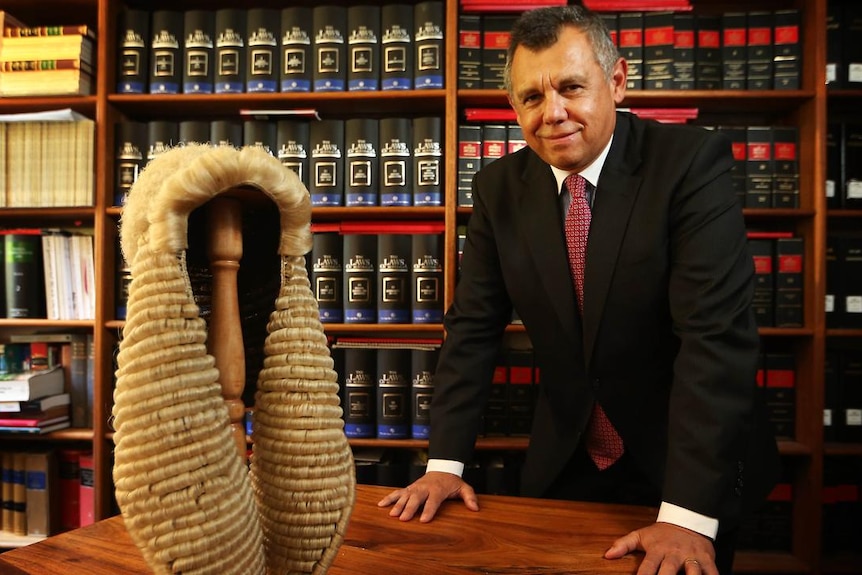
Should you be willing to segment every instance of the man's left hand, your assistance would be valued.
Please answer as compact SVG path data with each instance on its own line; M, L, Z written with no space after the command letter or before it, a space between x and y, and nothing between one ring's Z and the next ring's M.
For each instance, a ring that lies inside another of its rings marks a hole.
M618 559L634 551L643 551L645 554L636 575L675 575L680 572L689 575L719 575L715 562L715 554L712 540L698 533L669 523L656 523L647 527L633 531L615 541L603 556L608 559Z

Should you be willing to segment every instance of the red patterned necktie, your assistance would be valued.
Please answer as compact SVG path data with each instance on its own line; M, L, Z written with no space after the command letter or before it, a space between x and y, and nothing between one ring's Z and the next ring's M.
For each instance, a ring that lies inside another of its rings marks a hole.
M565 229L570 267L572 272L580 312L583 318L584 302L583 283L587 242L591 218L590 208L586 195L586 180L578 174L570 174L564 182L571 201L565 219ZM618 460L624 449L622 440L598 402L595 402L587 430L586 445L588 453L599 469L604 470Z

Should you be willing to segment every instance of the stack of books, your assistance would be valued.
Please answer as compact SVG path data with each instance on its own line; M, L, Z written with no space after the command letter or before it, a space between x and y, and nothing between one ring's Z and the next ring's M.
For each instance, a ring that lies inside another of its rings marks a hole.
M88 25L47 26L29 27L15 25L5 22L0 43L0 97L51 95L88 95L93 93L94 80L95 46L96 35Z
M56 366L47 369L35 370L19 373L8 373L0 375L0 433L25 434L42 434L70 427L70 395L64 392L64 373L62 367Z

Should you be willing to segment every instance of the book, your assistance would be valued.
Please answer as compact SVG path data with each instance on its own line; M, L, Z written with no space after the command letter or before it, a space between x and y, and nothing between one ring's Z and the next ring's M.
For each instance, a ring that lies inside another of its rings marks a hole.
M412 192L412 175L413 171L412 150L410 140L412 129L412 119L396 117L386 117L379 120L379 200L380 206L411 206L413 201Z
M183 12L174 10L158 9L151 12L151 28L149 94L180 94L183 79L184 49L182 40L183 36L184 21Z
M825 324L827 328L841 328L844 323L844 316L843 311L844 305L843 256L843 237L836 234L832 233L826 235L825 246L825 300L824 304Z
M314 60L311 53L312 33L312 12L310 7L304 6L290 6L281 10L281 63L280 88L282 92L309 92L311 88L312 65Z
M746 72L746 90L767 90L773 88L774 80L773 12L764 10L755 10L747 12Z
M0 401L29 401L53 395L64 393L64 375L61 366L55 366L44 370L5 374L0 375Z
M670 11L651 11L644 13L643 60L644 89L651 90L664 90L673 88L674 68L674 13Z
M844 122L844 128L842 136L843 158L843 192L840 206L845 209L862 209L862 123L854 121Z
M746 90L747 42L747 14L743 12L726 12L721 15L721 61L722 79L721 88L727 90Z
M505 350L504 354L508 369L508 384L507 399L508 419L507 426L509 435L520 436L530 435L536 397L534 377L534 357L531 349L516 349L510 348Z
M310 276L311 288L318 305L319 318L322 323L343 323L343 289L344 275L342 254L343 250L343 241L341 236L336 232L315 231L313 227L313 242L310 257Z
M773 178L774 170L772 144L772 128L768 126L746 126L746 185L745 208L768 208L772 206Z
M380 70L382 90L410 90L413 86L414 69L413 18L414 8L412 4L394 3L386 3L381 8L381 63Z
M425 0L414 5L414 68L413 89L442 89L444 85L445 59L444 32L445 28L444 3L439 0Z
M773 326L775 322L774 311L775 278L774 267L774 240L767 238L749 238L748 243L753 259L755 271L755 280L754 293L752 301L756 321L758 326L763 327Z
M345 205L349 207L364 206L376 206L378 202L378 164L379 128L377 119L369 118L348 118L344 123L346 155L345 164Z
M772 126L773 138L773 184L772 207L779 208L798 208L800 203L799 194L798 129L794 126Z
M148 148L147 127L146 122L125 120L115 123L114 154L114 163L115 179L113 202L117 207L123 205L128 192L137 180L146 163L146 153Z
M4 23L3 28L3 36L7 38L28 37L38 37L55 36L78 35L87 36L96 39L96 32L86 24L78 24L42 26L29 27L25 26L11 26Z
M503 89L507 50L510 42L510 31L515 19L514 15L488 14L482 16L480 65L481 77L481 89Z
M184 64L182 68L182 93L189 93L208 94L214 91L215 12L211 10L195 9L183 12L183 52Z
M68 418L63 418L63 421L56 421L42 425L30 426L0 426L0 433L23 435L41 435L68 428L70 427L70 422Z
M268 8L248 8L246 16L246 68L245 72L246 92L251 93L270 93L278 91L280 79L280 50L278 46L280 31L280 11Z
M434 376L439 355L439 349L422 350L413 348L410 352L411 361L410 436L414 439L428 439L430 431L430 406L433 398L434 382Z
M95 522L95 472L94 457L92 452L86 452L79 455L80 482L79 485L79 523L82 528Z
M215 93L243 93L245 89L245 77L244 73L246 53L245 43L246 23L246 10L234 8L221 8L216 10L215 21L216 38L215 43L215 52L214 89Z
M443 180L443 156L442 121L439 116L425 116L413 118L413 172L415 179L413 186L413 206L443 206L442 184Z
M375 287L377 282L376 272L377 252L377 238L375 234L367 233L345 233L343 237L344 283L344 323L375 323L377 316L377 296Z
M843 63L843 4L838 4L834 2L828 2L826 16L826 58L825 79L828 90L841 89L845 83L843 79L845 70ZM797 42L799 37L797 27Z
M481 165L485 166L502 157L506 154L507 148L507 124L487 123L481 124L481 140L482 144L481 161Z
M461 124L458 127L457 194L457 206L468 207L473 206L472 189L472 183L474 177L481 167L482 153L482 129L481 125Z
M192 143L207 144L210 140L210 122L203 120L181 120L178 124L178 143L181 145Z
M118 51L117 62L117 93L143 94L148 90L150 39L149 29L150 25L150 16L148 11L126 7L122 7L118 18L117 33L118 37L117 46Z
M0 531L9 533L13 533L13 505L14 505L12 476L14 463L14 454L10 451L2 451L0 454L0 462L2 474L0 484L2 488L2 522L0 522Z
M862 85L862 47L857 40L862 29L862 6L854 2L847 2L843 4L842 27L842 55L844 72L843 73L843 88L850 89L859 89Z
M34 228L14 228L0 231L3 243L6 318L34 318L45 317L44 271L42 261L41 230Z
M380 53L381 41L380 34L381 18L380 7L366 4L358 4L347 7L346 27L347 33L347 89L351 91L377 91L380 86Z
M11 527L10 532L16 535L27 535L26 484L26 452L14 452L12 455L10 472L11 482Z
M345 6L331 5L319 5L312 8L312 29L314 33L312 44L314 59L314 65L312 73L312 80L313 90L323 92L344 91L346 86L346 69L345 65L346 51L345 43L347 10Z
M64 35L19 37L3 37L2 42L2 51L0 57L6 61L66 59L76 59L94 67L96 63L96 57L93 37L89 35L75 34Z
M377 235L376 265L377 281L377 323L396 324L403 323L409 323L411 304L410 268L412 239L411 235L382 233Z
M678 90L691 90L696 88L696 63L695 56L696 42L695 19L693 13L673 13L673 40L672 63L672 88Z
M842 151L843 123L830 119L826 127L825 143L826 151L826 178L825 185L826 205L827 209L836 209L841 207L843 192L843 155Z
M56 528L55 511L58 501L58 497L56 481L56 466L54 453L49 451L27 453L25 461L25 486L27 534L33 536L49 536L55 533Z
M483 33L482 15L460 13L458 17L458 62L457 85L458 89L478 89L482 87L483 55L482 47Z
M800 80L802 63L801 58L800 11L795 9L774 10L773 17L773 90L794 90L799 89L801 84ZM827 12L831 9L833 3L828 3ZM827 72L827 83L829 83L829 76Z
M843 284L843 292L839 306L842 327L855 329L862 328L862 237L848 234L843 237L841 247L840 258L841 274L839 281Z
M765 400L769 421L773 426L776 437L786 439L795 439L796 407L796 371L794 355L787 353L766 351L764 359L764 386Z
M377 397L376 418L376 436L381 439L405 439L410 437L409 403L411 394L411 352L407 349L376 349L376 393Z
M345 186L343 181L344 163L344 120L336 119L329 119L315 122L310 125L309 143L311 152L309 164L309 191L311 195L312 204L316 206L342 206Z
M54 424L69 419L69 405L64 405L51 408L35 414L25 413L4 413L0 414L0 426L13 427L37 427Z
M344 371L342 371L341 390L344 408L345 434L348 438L372 438L376 436L376 376L377 372L376 361L376 349L349 348L343 350Z
M79 69L53 69L55 70L21 71L6 71L0 72L0 96L7 97L40 96L84 95L93 94L93 76Z
M308 121L300 120L285 119L276 121L276 140L277 156L282 165L294 171L305 186L309 186L308 176L309 148L310 129Z
M71 403L71 397L69 393L59 393L61 394L52 395L26 401L0 401L0 413L5 415L14 414L19 414L23 415L36 414L59 407L69 406Z
M696 38L695 58L696 80L696 89L711 90L722 89L722 55L721 51L722 39L722 24L720 15L704 14L695 14Z
M857 443L862 441L862 351L851 349L844 349L841 357L840 370L839 374L841 391L840 390L841 406L841 443Z
M633 89L638 90L643 89L644 67L643 49L644 45L643 37L644 29L644 13L640 11L618 13L619 43L618 47L620 55L628 61L628 72L626 85L627 89Z
M243 123L243 146L258 147L270 155L275 156L276 152L276 124L267 120L245 120Z
M210 124L210 142L214 145L220 146L224 145L236 147L241 147L243 142L243 126L241 122L237 120L213 120Z
M411 323L418 324L441 323L443 319L444 304L443 293L444 289L443 270L442 228L438 233L414 233L411 238L410 293L410 307Z
M80 525L80 464L79 459L82 454L87 453L83 450L67 448L61 448L56 451L57 467L57 489L59 493L59 530L63 531L77 529Z

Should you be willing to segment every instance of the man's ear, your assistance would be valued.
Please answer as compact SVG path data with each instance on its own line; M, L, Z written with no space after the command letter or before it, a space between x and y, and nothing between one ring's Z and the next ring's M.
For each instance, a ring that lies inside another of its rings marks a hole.
M621 57L615 63L612 71L611 80L611 87L613 94L613 98L616 104L620 104L624 100L625 96L627 79L627 61Z

